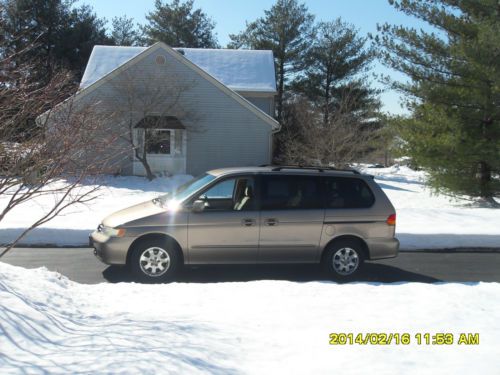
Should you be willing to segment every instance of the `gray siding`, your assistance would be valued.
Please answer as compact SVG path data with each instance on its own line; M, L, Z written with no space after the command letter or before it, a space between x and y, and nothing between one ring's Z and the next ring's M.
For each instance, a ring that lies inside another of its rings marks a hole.
M144 99L152 86L158 84L168 87L177 85L181 82L185 82L189 88L183 91L177 106L167 114L177 116L187 128L187 173L195 175L208 170L222 167L258 165L270 162L272 126L191 69L175 59L160 48L93 90L82 98L85 103L100 102L102 107L117 114L113 119L117 133L124 133L126 129L122 123L127 121L127 112L131 107L125 98L128 94L123 92L125 86L132 90L137 98ZM122 173L131 174L132 152L121 164ZM148 108L147 112L166 114L161 104L154 108ZM139 121L145 114L134 108L134 121ZM155 61L158 55L165 56L167 63L159 66ZM253 104L267 106L264 99L258 98ZM121 141L124 148L129 146L122 140L117 140L117 146Z
M242 96L264 112L269 115L273 117L274 115L274 96L264 97L251 96L248 94L241 95Z

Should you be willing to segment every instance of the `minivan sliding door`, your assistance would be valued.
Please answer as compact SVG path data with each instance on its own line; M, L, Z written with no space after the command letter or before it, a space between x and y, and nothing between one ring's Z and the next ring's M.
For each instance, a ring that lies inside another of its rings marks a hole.
M259 252L258 259L259 263L272 263L276 262L293 263L300 263L315 262L317 259L324 218L324 213L320 176L300 175L261 175L261 206Z

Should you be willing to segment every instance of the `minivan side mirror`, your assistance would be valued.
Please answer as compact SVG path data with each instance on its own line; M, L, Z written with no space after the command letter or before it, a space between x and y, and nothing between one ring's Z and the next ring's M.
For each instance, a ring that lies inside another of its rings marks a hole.
M204 211L206 206L206 201L202 200L195 200L192 205L192 209L191 209L193 213L200 213Z

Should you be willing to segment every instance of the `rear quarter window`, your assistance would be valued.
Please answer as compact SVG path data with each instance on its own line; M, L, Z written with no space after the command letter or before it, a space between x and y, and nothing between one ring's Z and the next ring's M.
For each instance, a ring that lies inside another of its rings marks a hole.
M339 177L325 177L325 204L326 208L370 208L375 202L374 194L366 182L359 178Z

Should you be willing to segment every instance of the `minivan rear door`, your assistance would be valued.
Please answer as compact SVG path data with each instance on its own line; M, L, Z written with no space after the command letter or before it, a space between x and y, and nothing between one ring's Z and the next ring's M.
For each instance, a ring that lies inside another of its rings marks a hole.
M261 209L260 222L259 250L258 259L259 263L299 263L316 262L319 252L319 247L324 218L324 212L322 195L321 178L316 176L301 174L294 175L264 174L260 176L260 205Z

